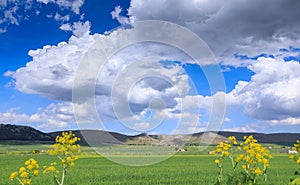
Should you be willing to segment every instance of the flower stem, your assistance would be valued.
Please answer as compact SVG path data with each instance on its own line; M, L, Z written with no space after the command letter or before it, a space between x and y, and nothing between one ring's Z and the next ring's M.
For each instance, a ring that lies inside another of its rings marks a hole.
M62 177L60 185L63 185L64 183L64 181L67 169L67 167L64 163L63 170Z

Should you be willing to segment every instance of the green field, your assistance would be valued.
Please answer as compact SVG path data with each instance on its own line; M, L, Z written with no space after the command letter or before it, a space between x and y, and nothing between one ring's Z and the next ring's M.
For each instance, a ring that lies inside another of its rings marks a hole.
M153 184L193 184L208 185L215 183L217 171L215 164L213 162L215 158L214 156L206 155L176 155L160 163L154 165L137 167L120 165L110 161L103 157L95 155L83 155L78 161L75 167L69 171L66 184L71 185L89 185L104 184L109 185L126 184L130 185ZM15 184L8 179L10 172L17 170L28 158L33 157L40 163L40 166L47 165L55 159L55 157L50 157L45 154L38 155L0 155L0 173L1 185L11 185ZM269 171L269 178L270 184L279 185L283 185L287 183L294 173L296 166L294 163L290 162L287 155L276 155L271 162L272 165ZM45 185L46 184L53 184L51 175L44 175L34 178L33 184Z
M66 185L95 185L99 184L113 185L126 184L130 185L155 184L177 184L183 185L188 184L211 185L216 182L217 173L217 169L214 163L215 156L207 154L209 151L214 150L215 146L203 146L197 147L193 146L185 147L188 152L180 152L166 160L156 164L148 166L141 166L137 167L118 164L98 155L90 147L82 147L82 154L77 162L75 167L70 169L67 175ZM36 159L40 166L40 174L42 170L42 166L47 165L54 161L57 161L56 157L50 156L42 152L48 150L50 145L33 143L34 144L16 144L2 143L0 146L0 185L13 185L17 182L11 182L8 178L11 172L16 171L22 166L27 159L32 158ZM144 160L145 163L153 157L165 157L157 152L164 148L167 151L174 151L175 147L150 146L135 146L124 145L113 147L100 147L101 151L111 159L118 161L122 160L127 161L133 160L134 161ZM275 156L271 161L271 166L268 173L269 184L278 185L284 185L288 183L290 178L293 177L294 172L297 167L296 164L290 161L287 154L283 155L278 153L283 147L279 145L271 145L271 153ZM41 175L33 179L33 185L43 185L54 184L51 174ZM31 154L33 150L37 150L41 152L40 154ZM226 170L226 160L224 169ZM129 157L134 154L134 157ZM142 151L142 153L135 152Z

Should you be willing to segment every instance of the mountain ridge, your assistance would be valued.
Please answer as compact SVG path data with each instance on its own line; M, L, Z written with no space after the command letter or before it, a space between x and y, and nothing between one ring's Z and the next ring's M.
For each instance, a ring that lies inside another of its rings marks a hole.
M300 139L300 133L269 133L247 132L214 131L201 132L192 134L188 134L166 135L163 134L159 135L150 135L143 133L136 135L128 135L115 132L111 132L99 130L71 130L77 137L81 138L80 144L87 145L98 145L96 144L105 145L116 144L139 145L181 145L186 143L193 144L216 144L224 140L228 137L233 135L239 140L243 140L243 137L251 135L255 138L261 143L268 143L284 145L291 145ZM45 133L31 127L27 126L23 126L7 124L2 123L0 126L0 141L3 140L7 141L12 140L29 141L54 142L57 135L61 135L61 133L67 131L60 131Z

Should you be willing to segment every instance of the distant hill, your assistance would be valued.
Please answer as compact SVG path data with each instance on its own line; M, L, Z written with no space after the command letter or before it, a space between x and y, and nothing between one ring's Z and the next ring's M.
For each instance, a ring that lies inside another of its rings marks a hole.
M251 133L232 132L219 131L218 134L225 137L230 137L228 136L234 135L237 139L238 140L243 140L243 136L246 136L253 135L253 137L257 139L260 143L271 143L283 145L291 145L295 143L297 141L295 140L300 140L300 134L298 133L273 133L269 134L250 132Z
M151 145L181 145L186 143L195 144L216 144L220 142L225 140L230 136L235 136L238 140L242 141L244 136L252 135L261 143L266 143L284 145L291 146L297 141L295 140L300 140L300 134L296 133L274 133L270 134L258 133L231 132L222 131L218 132L202 132L193 134L171 135L148 135L144 133L139 135L131 136L126 135L114 132L99 131L93 130L85 130L81 131L75 130L77 131L73 131L76 135L82 139L81 144L87 144L85 138L93 145L102 144L100 145L118 144ZM56 136L61 134L61 132L54 132L48 134L53 137L57 137Z
M87 145L86 139L92 146L101 145L122 144L135 145L181 145L186 143L193 144L216 144L220 142L225 140L229 136L233 135L239 140L243 140L243 137L246 136L252 135L261 143L270 143L274 144L287 145L291 146L296 140L300 140L300 134L296 133L275 133L271 134L257 133L227 132L228 131L210 132L202 132L193 134L167 135L148 135L144 133L137 135L131 136L114 132L110 132L97 130L74 130L73 132L77 137L81 138L80 144ZM26 126L21 126L6 124L0 124L0 141L18 140L21 141L40 141L44 142L55 141L56 135L61 135L62 131L48 133L44 133L33 128Z
M125 142L131 136L122 135L124 134L115 133L111 133L103 131L93 130L81 130L83 131L76 130L71 131L78 137L81 139L80 144L87 145L86 139L95 143L106 145L104 144L122 144L122 142ZM50 136L54 138L56 138L56 136L61 135L63 131L56 131L58 132L53 132L49 133ZM117 139L111 139L110 135L115 136L113 137Z
M126 135L114 132L110 132L98 130L80 130L82 131L76 130L71 131L78 137L81 139L80 144L84 145L88 145L88 144L93 146L100 145L122 144L133 144L150 145L154 143L155 143L155 139L154 139L150 137L145 134L142 134L131 136ZM59 132L55 132L49 133L50 136L54 138L62 133L64 131L57 131ZM89 143L86 142L89 141Z
M13 140L32 141L53 141L53 137L46 133L44 133L31 127L25 126L21 126L6 124L0 124L0 140Z

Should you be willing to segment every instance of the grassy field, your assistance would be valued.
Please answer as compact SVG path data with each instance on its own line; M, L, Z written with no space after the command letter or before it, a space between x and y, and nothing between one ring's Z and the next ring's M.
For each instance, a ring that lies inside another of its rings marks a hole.
M217 169L214 163L215 156L211 155L207 155L209 151L214 150L215 146L203 147L205 146L196 147L190 146L185 148L188 152L180 152L168 159L154 165L137 167L118 164L98 155L90 147L82 147L82 154L77 162L75 167L70 169L67 175L66 185L95 185L99 184L114 185L121 185L168 184L181 185L185 184L202 185L213 185L216 181L217 173ZM54 161L57 161L56 157L46 155L43 151L46 151L50 145L33 143L18 144L0 143L0 185L12 185L17 183L11 182L8 178L11 172L16 171L22 166L27 159L32 158L36 159L40 166L40 174L42 171L42 167L49 164ZM271 161L271 167L268 172L269 184L278 185L286 185L296 169L296 165L288 159L288 155L280 155L279 152L283 146L275 145L269 146L274 157ZM157 155L160 150L157 146L150 147L140 146L128 146L124 145L112 148L108 147L99 148L106 155L110 155L110 159L117 161L120 159L127 161L151 160L151 156L162 157L164 155ZM33 179L33 185L48 185L54 184L50 174L40 175ZM145 153L140 153L134 157L130 157L135 150L135 147ZM163 147L168 151L174 151L175 147ZM41 151L41 154L30 154L35 150ZM226 170L226 160L224 169Z
M112 185L126 184L130 185L153 184L177 184L175 185L190 184L209 185L215 183L217 171L215 164L213 162L215 157L207 155L176 155L160 163L154 165L148 166L137 167L120 165L110 161L100 156L94 155L85 155L80 158L75 167L68 172L67 185L95 185L99 184ZM39 161L41 166L46 165L55 160L55 157L50 157L44 154L38 155L0 155L0 185L11 185L15 184L8 179L10 172L17 170L28 158L32 157ZM271 162L272 165L269 171L269 178L270 184L279 185L285 185L293 175L296 165L289 161L287 155L276 155ZM44 185L53 184L51 175L44 175L34 178L34 184Z

